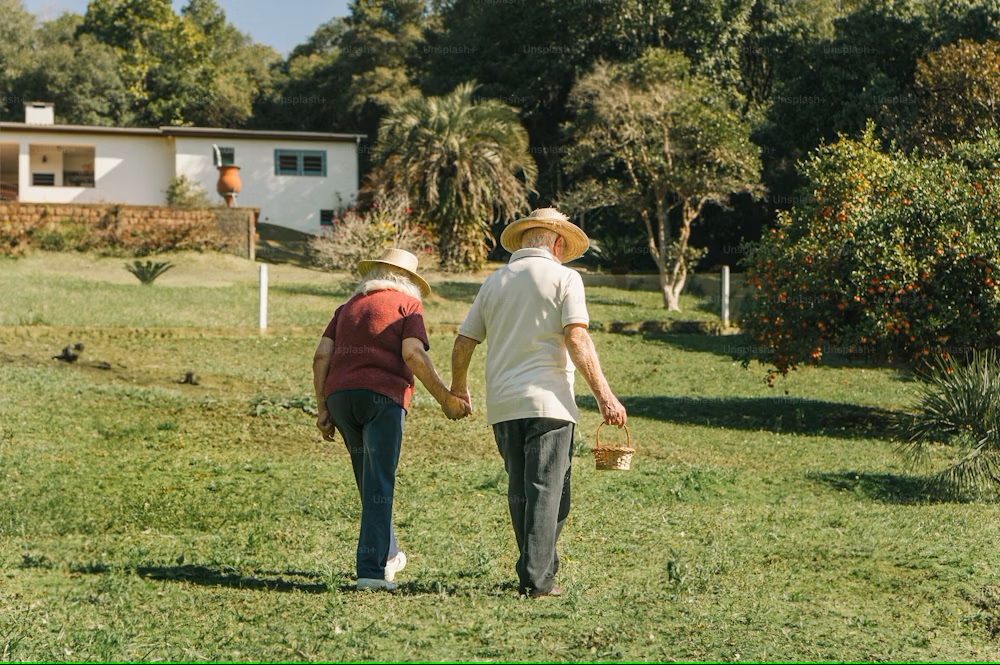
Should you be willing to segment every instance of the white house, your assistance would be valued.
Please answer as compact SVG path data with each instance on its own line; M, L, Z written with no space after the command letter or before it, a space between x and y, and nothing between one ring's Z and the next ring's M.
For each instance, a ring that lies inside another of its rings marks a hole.
M165 205L167 188L174 177L185 176L202 187L216 201L217 159L239 166L242 187L235 204L260 208L260 221L314 234L329 223L336 209L350 202L358 191L359 175L357 146L364 135L302 132L234 130L196 127L122 128L55 124L52 104L30 102L26 104L26 123L0 122L0 199L37 203L97 202L142 205Z

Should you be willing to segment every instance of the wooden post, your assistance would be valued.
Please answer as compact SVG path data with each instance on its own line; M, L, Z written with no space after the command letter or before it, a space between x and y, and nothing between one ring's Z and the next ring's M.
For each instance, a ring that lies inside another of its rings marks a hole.
M724 330L729 328L730 308L730 270L728 266L722 266L721 275L721 311L722 325Z
M259 325L261 332L267 329L267 323L268 275L267 265L261 263L259 271Z

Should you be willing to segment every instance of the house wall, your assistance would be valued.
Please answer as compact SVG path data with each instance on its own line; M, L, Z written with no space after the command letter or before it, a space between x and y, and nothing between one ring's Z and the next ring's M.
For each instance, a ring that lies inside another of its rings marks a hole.
M336 209L348 204L357 194L359 177L356 142L348 141L317 141L240 138L223 138L172 136L175 146L177 175L182 174L195 181L208 193L211 200L222 200L216 192L218 173L214 160L213 145L235 148L234 163L240 167L241 190L237 197L237 205L261 208L259 221L316 234L320 229L320 209ZM278 176L275 171L275 149L313 151L326 150L326 176Z
M170 144L161 136L93 134L84 133L60 134L54 132L4 129L3 138L4 143L18 142L19 146L18 173L19 197L21 201L41 203L64 203L111 202L138 205L161 205L165 203L165 191L174 173L174 160ZM94 165L95 187L62 187L63 161L58 147L67 145L95 147ZM53 172L56 176L56 187L31 185L33 172ZM43 154L47 157L46 163L40 162Z

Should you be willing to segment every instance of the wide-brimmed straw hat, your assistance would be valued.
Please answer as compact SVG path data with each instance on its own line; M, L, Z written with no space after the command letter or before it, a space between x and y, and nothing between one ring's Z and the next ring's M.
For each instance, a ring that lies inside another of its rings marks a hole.
M566 263L582 256L589 249L589 239L583 231L571 222L567 216L555 208L536 208L528 216L514 221L505 228L501 235L500 242L503 247L512 253L521 248L523 234L530 229L539 228L549 229L562 237L565 243L565 248L562 262Z
M390 248L385 251L380 259L367 259L358 261L356 265L359 273L363 275L373 268L380 266L388 266L404 272L420 290L424 298L432 292L429 284L417 273L418 261L417 257L408 251L397 248Z

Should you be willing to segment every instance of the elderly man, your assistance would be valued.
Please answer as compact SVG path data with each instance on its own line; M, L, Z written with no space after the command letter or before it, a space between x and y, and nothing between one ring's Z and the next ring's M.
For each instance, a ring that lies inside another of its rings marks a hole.
M575 364L596 398L605 423L624 426L627 412L610 388L602 372L595 347L587 331L588 319L582 280L577 272L561 265L582 255L590 245L587 236L555 208L541 208L507 226L501 237L502 246L513 253L508 264L491 274L484 282L458 332L452 353L453 393L464 397L471 404L466 375L476 345L488 339L486 362L486 412L509 477L508 504L520 555L516 565L520 593L535 597L561 595L561 589L554 584L559 563L555 545L569 510L572 443L577 414L573 386Z

